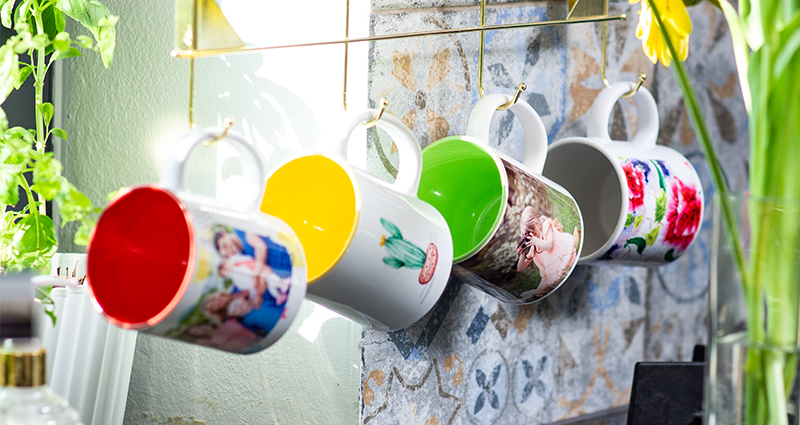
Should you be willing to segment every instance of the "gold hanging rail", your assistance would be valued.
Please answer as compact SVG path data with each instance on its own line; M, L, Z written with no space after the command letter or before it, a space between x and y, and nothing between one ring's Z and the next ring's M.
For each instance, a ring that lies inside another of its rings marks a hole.
M446 35L488 31L550 26L567 25L583 23L616 21L626 19L626 14L611 16L606 16L572 19L494 25L425 31L394 34L388 34L358 38L273 46L261 46L200 50L172 50L171 55L178 58L191 58L213 56L221 54L247 53L265 50L269 50L304 47L332 45L400 39L427 36Z

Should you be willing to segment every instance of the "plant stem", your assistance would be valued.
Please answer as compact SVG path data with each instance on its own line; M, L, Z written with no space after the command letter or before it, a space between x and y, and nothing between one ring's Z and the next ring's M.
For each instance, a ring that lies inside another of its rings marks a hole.
M45 75L47 71L45 63L46 47L36 48L36 66L31 59L31 65L34 71L35 103L36 135L36 150L40 153L45 153L46 144L46 128L42 111L44 86ZM37 28L38 34L44 34L45 32L42 17L42 10L34 4L32 11ZM38 203L37 207L40 214L46 214L46 205L45 201L41 195L37 193Z

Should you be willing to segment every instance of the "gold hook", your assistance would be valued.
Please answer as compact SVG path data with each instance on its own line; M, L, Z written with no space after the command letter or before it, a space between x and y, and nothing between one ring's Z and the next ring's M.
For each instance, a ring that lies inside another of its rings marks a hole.
M640 73L639 79L637 84L633 89L626 93L621 96L623 98L629 98L636 94L641 87L643 83L646 79L647 78L646 74L642 73L641 75Z
M484 49L485 31L481 30L480 33L479 56L478 77L478 91L481 98L485 97L485 93L482 86L483 77L484 55ZM481 0L480 17L480 26L482 29L485 25L485 16L486 0Z
M523 91L524 91L528 88L527 87L525 83L520 83L518 86L517 91L509 102L498 107L497 110L505 110L513 106L518 100Z
M605 87L611 86L606 77L607 48L608 39L607 28L607 23L605 20L603 23L602 52L601 69L601 78L603 83Z
M380 105L377 113L375 117L366 122L360 124L360 126L367 129L376 126L378 122L381 118L389 101L382 97L379 103Z
M226 137L229 129L235 123L232 117L226 117L223 122L224 129L222 133L214 139L210 140L203 141L202 144L207 147L210 147L216 144L222 140Z

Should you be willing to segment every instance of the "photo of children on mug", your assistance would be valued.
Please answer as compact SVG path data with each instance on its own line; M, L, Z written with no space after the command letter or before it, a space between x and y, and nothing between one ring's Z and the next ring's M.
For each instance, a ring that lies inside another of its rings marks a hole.
M202 294L196 304L182 317L179 328L169 331L172 336L199 344L233 351L248 352L258 351L260 342L275 326L282 317L291 286L292 258L285 246L268 237L222 225L216 225L211 228L210 244L215 252L200 261L209 263L198 266L198 274L208 274L204 281Z
M504 219L494 236L486 246L473 256L456 266L454 270L459 277L503 301L513 303L528 303L536 301L548 295L565 281L577 263L581 241L581 221L577 206L572 199L527 174L518 172L515 166L503 161L508 178L509 192Z

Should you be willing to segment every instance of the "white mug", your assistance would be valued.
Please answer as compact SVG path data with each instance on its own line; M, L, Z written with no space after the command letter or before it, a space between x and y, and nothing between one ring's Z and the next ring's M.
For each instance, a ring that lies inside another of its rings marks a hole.
M479 100L471 111L466 135L445 137L422 150L424 158L420 197L435 206L446 217L454 239L455 262L454 273L464 281L507 303L524 304L539 301L557 289L568 277L577 263L582 241L582 226L580 210L568 192L540 174L547 155L547 135L541 119L529 103L519 100L509 109L523 126L525 138L525 154L522 163L488 145L491 120L498 107L510 101L510 95L492 94Z
M702 221L704 203L702 185L694 168L684 156L669 147L656 145L659 128L658 110L652 95L642 86L633 97L638 111L638 129L632 141L611 141L608 132L608 123L615 103L626 93L635 87L634 83L620 82L603 89L594 102L589 115L588 136L563 139L550 145L543 174L564 187L574 196L583 213L585 226L585 243L579 263L656 266L674 261L684 252L696 237Z
M306 269L303 251L298 239L286 223L257 211L265 175L260 157L251 144L233 132L227 133L227 139L238 152L243 163L245 194L227 206L217 200L187 192L184 183L184 167L191 151L204 141L216 138L222 129L206 128L193 131L174 143L163 165L160 184L136 186L124 189L106 207L90 237L88 248L87 280L90 294L96 307L110 323L124 328L241 354L251 353L267 348L285 333L298 311L306 290Z
M386 112L376 124L388 133L397 145L400 163L394 184L388 184L355 167L345 159L348 146L353 131L359 124L371 119L377 112L370 109L356 116L343 138L332 151L301 156L287 161L275 169L268 178L261 209L268 214L281 218L291 226L303 244L308 263L308 298L365 325L381 330L394 330L407 327L421 318L433 307L445 289L451 271L453 251L449 228L441 214L434 208L417 197L421 166L420 147L412 132L397 118Z

